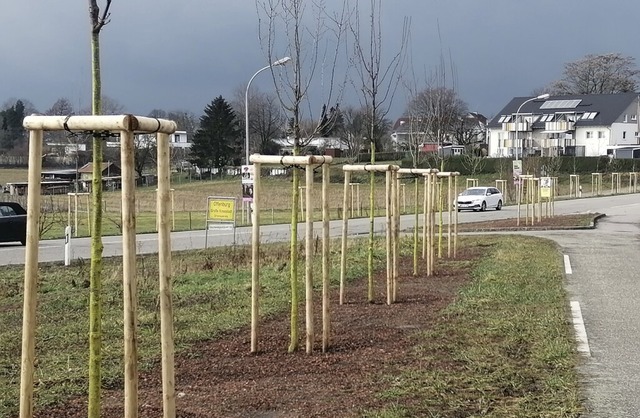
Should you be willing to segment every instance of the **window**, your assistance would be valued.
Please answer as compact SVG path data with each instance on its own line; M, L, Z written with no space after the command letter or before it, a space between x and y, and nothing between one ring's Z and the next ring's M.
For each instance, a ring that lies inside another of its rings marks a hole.
M17 215L12 207L8 206L0 206L0 216L15 216Z
M626 131L623 131L622 134L622 138L625 139L626 137Z
M628 116L626 113L624 116L624 121L625 123L628 122Z
M636 121L637 119L637 115L631 115L631 119L632 121Z
M575 99L573 100L549 100L544 102L540 107L540 109L555 108L574 108L583 100L579 99Z
M598 131L598 138L601 139L605 138L605 132L603 131Z
M587 131L586 134L586 138L588 139L593 138L593 132L591 131Z

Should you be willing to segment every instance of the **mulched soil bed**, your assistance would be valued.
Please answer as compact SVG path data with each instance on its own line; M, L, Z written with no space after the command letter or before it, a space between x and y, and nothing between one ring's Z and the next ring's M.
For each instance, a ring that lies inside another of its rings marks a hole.
M440 310L452 302L461 286L468 281L468 272L449 268L430 277L412 277L412 258L402 258L397 303L390 306L385 305L385 272L376 276L376 303L366 303L366 278L347 285L346 305L337 306L337 291L332 293L332 345L327 353L321 353L320 295L315 298L315 352L311 355L305 354L304 323L300 327L300 351L288 354L289 314L262 322L260 330L259 355L250 354L250 333L247 327L214 340L200 343L176 357L177 417L253 417L258 418L356 416L365 409L384 407L387 403L377 395L387 387L382 375L391 376L407 368L415 367L410 351L413 344L412 337L417 331L428 328L438 319ZM159 367L141 374L139 395L140 417L162 417L161 372ZM86 397L81 397L47 410L36 411L38 417L86 417ZM123 417L123 390L104 390L102 417ZM480 249L462 249L456 260L470 260L479 256ZM304 320L304 306L299 315ZM407 399L402 402L408 404L415 400Z
M577 214L563 215L546 218L542 218L539 223L537 217L533 226L530 220L525 219L525 214L523 210L519 225L516 218L512 218L492 220L488 221L460 223L458 226L459 232L507 231L510 230L516 231L535 230L581 229L590 228L594 226L579 226L584 224L585 219L590 219L594 222L603 215L597 214Z

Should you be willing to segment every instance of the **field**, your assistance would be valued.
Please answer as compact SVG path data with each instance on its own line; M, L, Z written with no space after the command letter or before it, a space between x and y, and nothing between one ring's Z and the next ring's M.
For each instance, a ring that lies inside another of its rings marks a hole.
M183 177L174 177L172 184L173 192L172 227L175 231L204 229L208 196L220 196L240 198L240 181L237 177L206 181L192 181ZM75 202L64 195L44 196L42 203L45 210L41 218L43 229L43 238L63 238L66 224L75 226L77 217L77 236L89 236L89 197L78 197L77 215L75 211ZM261 215L261 223L268 224L290 222L292 201L291 178L267 177L263 181L263 197ZM141 187L136 190L136 228L138 233L156 232L156 187ZM103 197L103 208L104 214L103 235L116 235L121 233L121 191L105 191ZM349 203L353 208L349 215L353 217L369 216L370 211L368 175L355 175L352 181L361 185L352 187L354 195ZM342 175L337 167L332 174L333 181L329 188L329 214L332 219L340 219L342 215L343 197ZM413 213L416 198L414 178L408 177L401 180L400 209L402 213ZM384 176L377 176L375 186L374 214L384 215L385 195ZM0 169L0 182L15 181L28 177L25 169ZM318 174L313 192L314 208L314 219L320 219L320 179ZM560 177L557 187L558 199L567 198L570 192L569 176ZM476 178L478 185L496 185L496 176L485 175ZM591 179L582 175L583 198L591 195ZM250 222L239 204L237 211L237 225L246 225ZM611 194L611 177L604 175L602 182L602 194ZM466 177L460 177L457 182L459 192L473 182ZM621 177L621 193L629 191L629 175ZM511 202L515 194L512 182L507 182L507 203ZM422 205L424 187L420 179L418 186L417 202ZM25 197L4 194L4 198L26 203ZM300 219L305 219L301 210ZM444 189L446 195L446 182Z

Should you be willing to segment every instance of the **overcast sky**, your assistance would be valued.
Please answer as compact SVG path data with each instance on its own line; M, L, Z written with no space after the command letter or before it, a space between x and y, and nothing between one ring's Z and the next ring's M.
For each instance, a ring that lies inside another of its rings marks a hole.
M383 0L382 19L385 52L388 58L399 45L403 17L411 16L412 62L416 73L424 81L424 74L434 71L443 55L456 66L458 93L471 109L493 117L513 96L524 96L560 77L564 64L590 54L617 52L640 59L640 2L636 0ZM168 110L189 110L200 116L205 106L220 94L230 101L238 88L242 88L253 74L269 62L258 38L258 15L254 0L113 0L111 21L101 35L103 93L122 104L127 112L146 116L154 108ZM88 0L2 0L0 19L0 105L10 98L28 99L42 113L61 97L68 97L77 109L89 106L91 85ZM393 119L400 116L406 105L406 93L401 87L396 95L389 117ZM265 72L256 78L251 86L264 92L273 90L269 74ZM358 104L355 92L351 88L340 101L344 104ZM342 0L325 0L329 7L338 7ZM368 0L360 3L363 9L369 4Z

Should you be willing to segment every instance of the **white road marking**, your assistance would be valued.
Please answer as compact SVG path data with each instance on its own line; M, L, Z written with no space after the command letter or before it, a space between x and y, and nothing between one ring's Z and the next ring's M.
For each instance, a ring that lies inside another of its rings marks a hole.
M572 270L570 260L568 255L564 255L565 274L569 275L572 274Z
M571 306L572 318L575 334L576 332L577 348L578 352L585 356L590 357L590 349L589 345L586 331L581 311L580 305L578 301L570 301Z

